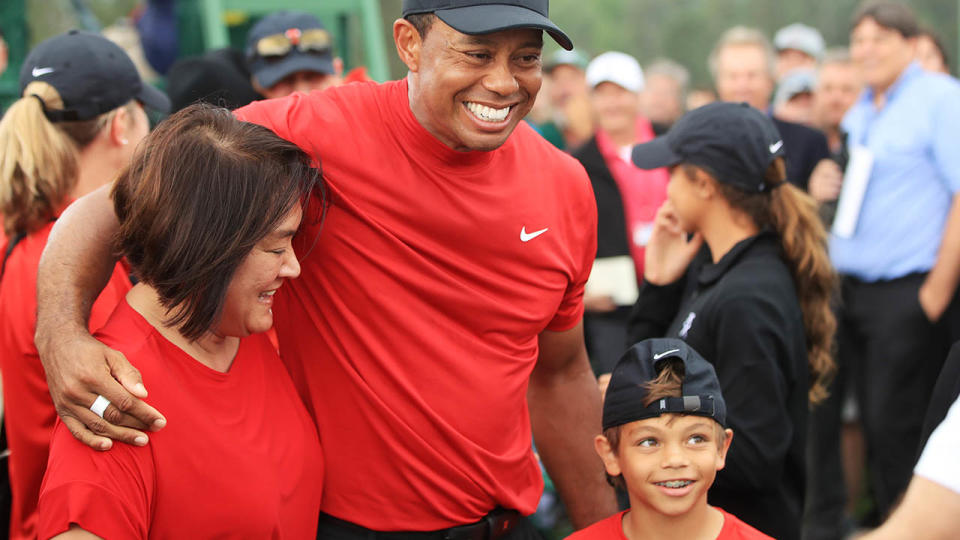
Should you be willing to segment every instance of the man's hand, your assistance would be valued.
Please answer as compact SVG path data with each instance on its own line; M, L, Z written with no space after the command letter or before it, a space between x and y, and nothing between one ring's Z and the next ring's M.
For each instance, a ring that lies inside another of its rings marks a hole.
M936 286L931 284L928 279L920 288L918 294L918 302L928 320L935 323L939 320L951 302L953 295L953 291L939 291L935 290Z
M617 306L612 297L608 295L586 295L585 293L583 301L585 310L595 313L608 313L616 310Z
M112 445L112 439L138 446L146 445L149 437L140 430L158 430L165 426L166 420L153 408L140 400L148 396L138 371L118 352L107 347L88 334L66 339L37 344L44 362L48 385L58 414L74 436L83 443L97 450L108 450ZM101 418L89 408L100 394L111 403Z
M601 432L601 409L597 381L591 370L585 349L582 322L573 329L562 332L543 331L539 338L540 353L537 364L530 378L528 402L534 436L540 456L564 503L574 527L580 529L615 513L617 509L614 492L605 479L602 462L594 450L593 438Z
M147 444L147 436L138 429L161 429L166 422L156 410L139 400L147 395L139 374L119 353L108 348L91 337L88 330L88 317L95 300L110 278L116 261L111 242L119 227L109 195L111 186L107 185L77 200L64 211L54 225L38 267L37 280L38 305L35 343L45 370L49 388L56 410L75 437L85 444L99 450L109 450L113 439L137 445ZM102 419L89 409L99 394L111 402Z
M816 166L811 174L808 185L809 194L819 203L827 202L837 200L840 194L843 181L843 172L838 164L834 161L830 159L823 159Z

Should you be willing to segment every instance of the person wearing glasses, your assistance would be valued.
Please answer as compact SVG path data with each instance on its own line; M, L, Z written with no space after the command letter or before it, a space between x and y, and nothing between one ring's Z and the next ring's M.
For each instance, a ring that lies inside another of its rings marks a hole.
M294 92L306 92L325 89L340 83L342 79L343 61L332 53L332 37L318 18L308 13L293 11L279 11L266 16L257 22L251 29L247 37L246 58L253 88L260 94L269 99L284 97Z

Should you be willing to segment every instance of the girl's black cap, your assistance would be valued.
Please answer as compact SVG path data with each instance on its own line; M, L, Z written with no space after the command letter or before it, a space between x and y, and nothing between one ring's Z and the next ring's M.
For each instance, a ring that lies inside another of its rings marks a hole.
M47 116L51 121L78 121L89 120L119 107L134 99L154 110L165 113L170 110L170 101L163 92L142 81L131 59L119 46L98 34L76 30L72 30L66 33L43 41L29 53L22 67L19 78L21 95L26 87L33 81L43 81L53 86L64 100L64 110L44 109Z
M641 341L626 351L614 369L604 398L602 425L604 430L636 421L660 416L665 413L689 414L710 417L726 428L726 408L714 367L682 340L673 338L660 338ZM643 402L648 394L645 384L657 378L664 365L671 361L680 361L683 367L682 397L662 398L644 408Z
M685 163L704 167L721 182L733 185L747 192L762 192L773 187L764 180L765 173L775 158L785 156L784 144L776 127L767 115L744 103L715 102L686 113L666 134L648 143L635 146L632 153L632 160L636 166L645 169L652 169Z
M567 50L573 50L572 40L549 19L549 0L403 0L402 9L402 16L423 13L433 13L449 26L462 33L470 35L478 35L519 28L535 28L543 30L550 34L557 43Z

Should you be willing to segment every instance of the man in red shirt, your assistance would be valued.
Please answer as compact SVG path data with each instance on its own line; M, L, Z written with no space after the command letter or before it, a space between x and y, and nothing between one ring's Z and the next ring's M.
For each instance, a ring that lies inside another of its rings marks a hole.
M583 289L596 248L596 212L588 179L576 161L553 148L521 121L531 108L540 86L540 56L544 29L567 49L573 45L547 17L547 0L481 1L405 0L402 18L393 24L397 50L410 72L404 80L383 84L357 84L255 104L237 112L241 118L263 124L302 147L321 164L330 189L325 223L304 223L296 248L303 261L303 276L277 295L274 307L282 356L317 422L327 465L320 533L363 536L372 531L445 531L453 535L483 529L496 538L535 508L543 483L530 444L532 430L542 459L564 499L575 526L582 527L616 511L612 492L603 480L601 464L591 450L591 439L599 430L599 397L584 348L581 323ZM123 359L91 338L82 327L84 306L109 258L109 239L116 224L104 192L79 202L58 224L40 274L38 338L56 404L73 435L92 446L108 450L111 438L145 445L146 434L123 426L157 429L166 424L161 414L139 399L147 397L137 373ZM87 409L99 394L111 401L102 419Z

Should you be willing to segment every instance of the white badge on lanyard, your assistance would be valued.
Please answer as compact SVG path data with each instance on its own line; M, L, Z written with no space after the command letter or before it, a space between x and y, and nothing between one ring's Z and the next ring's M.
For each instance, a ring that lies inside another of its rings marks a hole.
M855 232L873 164L874 154L866 146L856 145L849 148L849 161L844 175L843 182L836 212L831 231L835 236L843 238L851 238Z

